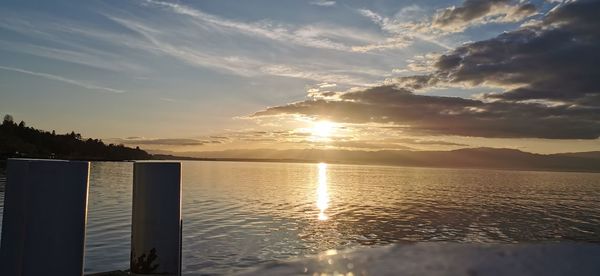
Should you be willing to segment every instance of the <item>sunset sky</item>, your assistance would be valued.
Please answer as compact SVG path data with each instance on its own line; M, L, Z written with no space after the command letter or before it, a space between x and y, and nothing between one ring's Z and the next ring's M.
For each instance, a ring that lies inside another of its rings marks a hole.
M201 0L175 1L22 1L3 1L0 11L0 113L9 114L38 128L60 132L75 130L85 136L152 150L183 152L267 148L273 149L306 148L369 150L393 149L446 150L467 147L502 147L542 153L600 150L600 1L511 1L507 0L411 1L383 0L367 1L285 0L257 1Z

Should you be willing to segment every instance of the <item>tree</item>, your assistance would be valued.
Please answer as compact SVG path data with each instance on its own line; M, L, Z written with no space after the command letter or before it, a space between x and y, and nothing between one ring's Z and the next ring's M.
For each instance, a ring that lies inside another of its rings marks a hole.
M81 134L74 131L64 134L59 134L53 130L49 132L25 126L25 122L21 122L15 123L13 117L9 116L5 116L3 125L0 125L0 164L2 159L13 156L37 158L55 158L70 159L111 160L149 159L152 156L140 149L130 148L112 144L108 146L98 139L88 139L84 140Z
M8 114L7 114L4 116L3 123L1 124L6 125L10 125L14 124L14 119L12 115Z

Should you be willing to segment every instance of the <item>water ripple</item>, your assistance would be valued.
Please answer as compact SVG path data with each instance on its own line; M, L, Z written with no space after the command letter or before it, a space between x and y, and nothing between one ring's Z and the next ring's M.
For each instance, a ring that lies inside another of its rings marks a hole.
M267 261L313 254L327 250L376 245L404 241L506 242L570 240L600 242L600 174L408 168L373 166L215 162L183 162L183 257L184 275L226 274ZM94 162L91 170L86 252L86 273L128 268L131 219L132 165L128 163ZM0 174L0 208L3 200L4 176Z

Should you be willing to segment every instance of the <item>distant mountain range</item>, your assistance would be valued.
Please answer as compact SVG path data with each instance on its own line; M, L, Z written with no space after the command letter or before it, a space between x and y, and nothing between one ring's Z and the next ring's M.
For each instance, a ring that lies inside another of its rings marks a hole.
M466 148L450 151L420 151L398 150L366 151L339 150L303 149L277 150L265 149L215 151L209 152L195 152L179 153L183 158L203 160L244 161L262 161L319 162L355 164L367 164L390 165L424 167L508 169L513 170L577 171L590 172L600 172L600 151L573 153L551 154L537 154L511 149L485 148ZM155 158L181 158L168 155L161 155L155 154Z
M23 122L18 124L14 123L11 116L7 115L0 126L0 166L5 158L13 157L50 158L88 160L109 160L116 161L125 160L158 159L206 160L221 161L258 161L281 162L319 162L357 164L367 164L428 167L501 169L520 170L571 171L600 172L600 151L571 153L551 154L547 155L530 153L512 149L484 148L467 148L449 151L426 151L392 150L368 151L348 150L300 149L279 150L269 149L257 149L175 153L171 152L156 152L152 155L139 148L132 148L121 145L105 144L99 139L84 139L77 133L58 134L29 127Z

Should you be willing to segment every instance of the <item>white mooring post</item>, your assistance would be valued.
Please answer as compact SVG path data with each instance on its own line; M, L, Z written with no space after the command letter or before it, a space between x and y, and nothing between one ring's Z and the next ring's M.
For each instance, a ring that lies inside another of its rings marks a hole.
M133 193L131 253L130 265L131 275L162 275L177 276L181 275L181 232L182 228L181 211L181 164L177 162L134 162Z
M76 162L57 160L9 159L7 166L7 182L5 192L4 211L0 249L0 276L33 276L46 275L79 276L83 275L85 232L87 213L89 162Z

